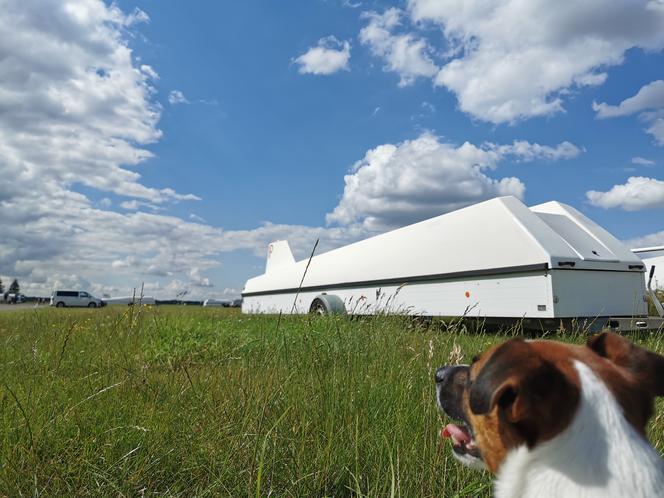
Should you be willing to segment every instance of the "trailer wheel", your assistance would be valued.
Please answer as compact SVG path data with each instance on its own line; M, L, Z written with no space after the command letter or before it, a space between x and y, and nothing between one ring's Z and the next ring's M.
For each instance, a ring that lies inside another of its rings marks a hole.
M322 315L320 316L327 314L328 312L323 301L317 298L312 303L310 307L310 313L316 315Z
M343 302L339 297L335 295L321 294L312 301L309 312L312 314L320 315L337 314L345 314L346 312L345 306Z

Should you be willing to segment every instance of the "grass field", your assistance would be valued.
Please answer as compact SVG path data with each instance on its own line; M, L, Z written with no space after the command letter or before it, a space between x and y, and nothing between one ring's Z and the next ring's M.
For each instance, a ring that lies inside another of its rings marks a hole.
M467 359L507 336L468 332L459 324L424 327L408 318L389 316L368 319L244 316L232 310L177 307L115 308L96 310L47 309L0 314L0 496L156 496L394 496L413 497L490 496L490 475L460 468L437 436L443 420L435 407L432 377L436 367L453 359ZM659 451L664 453L664 406L661 401L649 435ZM664 339L656 335L630 338L658 352L664 352ZM556 339L583 342L582 334L568 334Z

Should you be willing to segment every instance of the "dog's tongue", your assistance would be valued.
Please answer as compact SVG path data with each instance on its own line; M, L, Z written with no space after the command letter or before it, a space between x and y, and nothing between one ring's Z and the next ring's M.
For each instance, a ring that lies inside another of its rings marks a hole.
M472 438L467 428L453 424L447 424L442 430L440 435L444 438L451 438L454 442L458 444L462 443L464 444L468 444L472 442Z

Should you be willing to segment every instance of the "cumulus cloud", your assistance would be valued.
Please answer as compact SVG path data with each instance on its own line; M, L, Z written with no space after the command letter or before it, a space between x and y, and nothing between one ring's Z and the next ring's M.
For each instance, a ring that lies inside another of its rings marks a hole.
M635 95L624 100L618 105L611 105L604 103L593 103L593 108L596 112L598 118L609 118L630 115L644 110L653 109L664 107L664 80L657 80L643 86Z
M657 232L638 237L625 241L625 244L632 248L643 247L649 247L660 246L664 245L664 230Z
M424 133L417 139L405 141L399 144L384 144L368 151L363 159L356 163L349 174L345 176L345 186L342 198L334 210L327 215L327 222L346 226L357 224L370 231L383 230L428 218L497 196L510 195L522 198L526 187L518 178L510 177L495 179L488 176L487 172L495 169L498 163L511 156L515 161L531 161L535 159L548 159L553 160L571 157L579 153L579 149L567 142L554 148L521 141L508 145L485 144L479 147L467 142L459 146L442 142L430 133Z
M200 287L213 287L213 285L208 277L202 276L201 269L197 267L193 267L189 273L189 281L193 286Z
M366 12L361 16L369 21L360 32L359 37L361 43L368 46L373 55L385 59L385 71L396 72L400 77L399 86L406 86L411 84L419 77L433 77L439 70L432 60L429 54L431 50L425 40L416 36L411 33L399 34L394 33L401 23L403 12L396 8L390 8L382 14L374 12Z
M640 113L639 117L647 124L646 132L652 135L659 145L664 145L664 80L656 80L645 85L633 96L624 100L617 105L610 105L606 103L593 103L593 108L596 112L597 117L601 119L628 116L636 113Z
M173 90L169 93L168 98L168 102L172 105L184 104L188 104L189 100L185 97L182 91L178 90Z
M349 70L350 48L350 43L347 41L340 42L334 35L319 39L317 46L309 48L309 50L295 59L294 62L299 65L298 71L303 74L329 75L337 72L341 70Z
M541 159L552 161L571 159L579 155L582 151L575 145L567 141L561 143L554 147L529 142L521 140L516 140L510 145L505 145L495 146L491 144L502 155L513 155L519 161L531 161Z
M625 184L613 186L610 190L605 192L597 191L590 191L586 193L587 198L591 204L600 207L607 209L612 208L620 208L627 211L635 211L644 209L659 208L664 208L664 181L652 178L642 177L630 177Z
M192 213L189 215L189 219L193 220L194 222L201 223L207 223L205 219L193 213Z
M170 188L156 189L144 184L135 169L153 154L145 147L162 137L157 126L161 111L151 84L159 75L134 57L127 41L128 28L148 18L136 10L127 17L120 9L99 0L78 0L65 3L54 0L17 0L4 2L0 15L0 225L0 274L5 281L17 276L26 290L35 295L48 295L54 287L83 289L102 294L129 295L145 281L145 289L157 297L170 298L183 289L192 297L224 295L226 282L215 282L211 275L225 252L246 251L263 257L270 241L288 238L297 258L307 257L317 238L320 252L345 244L366 235L361 229L312 227L266 223L252 230L224 231L195 216L184 219L166 214L171 203L198 200L194 194L182 194ZM96 201L76 189L81 183L102 195ZM112 200L106 194L112 193L119 198ZM44 12L49 12L48 22L44 22Z
M144 64L140 66L140 69L145 75L154 80L159 80L159 75L151 66Z
M116 205L134 210L144 207L160 209L172 202L198 200L194 194L181 194L170 188L157 189L144 184L136 169L153 154L145 147L162 137L157 126L162 109L154 100L155 89L150 84L159 78L155 70L135 59L127 41L129 29L149 19L146 14L138 9L127 15L116 6L97 0L58 1L54 0L13 0L4 2L0 14L0 186L0 275L20 277L30 290L45 296L54 287L121 288L108 282L115 278L135 283L146 275L174 273L188 277L194 267L198 281L205 283L204 273L218 264L218 244L223 231L168 216L138 212L120 213L110 210L114 203L106 196L95 202L76 189L81 185L120 197Z
M634 164L644 166L651 166L656 164L656 162L652 160L636 156L638 157L634 157L631 159L631 163Z
M435 84L446 87L456 95L461 110L479 119L495 123L511 122L535 116L542 116L564 111L564 98L571 89L602 84L606 79L606 67L623 63L624 53L630 49L661 50L664 46L664 4L657 0L635 2L631 0L589 0L582 2L558 2L554 10L548 0L520 1L451 0L443 2L436 0L408 0L408 8L412 21L440 26L448 47L445 62L435 74ZM432 62L427 69L428 74L434 71Z
M93 0L65 3L53 1L47 3L15 0L4 3L0 18L0 130L3 137L0 152L5 188L0 188L0 201L10 202L12 197L23 195L40 195L44 193L34 189L34 178L39 178L40 190L49 190L51 198L61 195L72 196L70 187L80 184L100 190L156 203L197 198L190 195L182 195L170 189L155 189L142 184L140 174L128 168L137 166L153 154L141 146L157 141L162 135L157 126L161 110L150 98L154 90L149 84L150 77L134 63L131 51L122 38L123 27L136 23L129 20L115 7ZM44 8L50 12L48 24L43 22Z

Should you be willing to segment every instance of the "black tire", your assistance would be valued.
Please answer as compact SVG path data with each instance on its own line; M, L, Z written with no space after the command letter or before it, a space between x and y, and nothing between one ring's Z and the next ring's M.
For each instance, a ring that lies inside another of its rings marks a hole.
M65 307L65 306L64 302L57 302L56 305L56 307L60 308Z
M346 314L346 311L344 303L338 296L330 294L321 294L313 300L310 306L309 313L319 315Z
M95 308L97 307L96 303L92 302L91 301L88 305L88 308Z
M312 314L321 316L326 315L330 312L329 311L324 303L320 298L315 298L310 307L309 313Z

